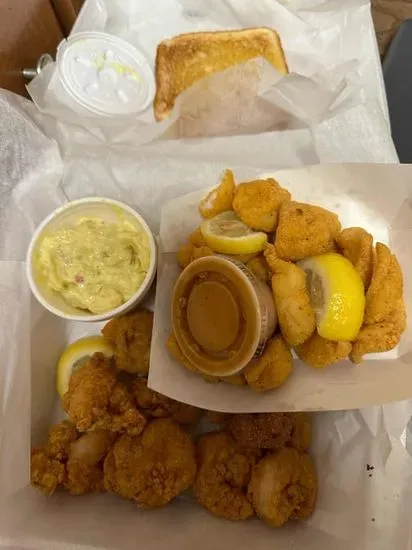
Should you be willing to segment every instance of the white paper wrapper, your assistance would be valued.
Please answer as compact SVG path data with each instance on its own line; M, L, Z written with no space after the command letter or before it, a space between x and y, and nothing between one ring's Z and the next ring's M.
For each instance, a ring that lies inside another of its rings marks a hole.
M176 259L177 248L186 241L188 235L198 227L201 220L198 210L198 204L208 191L204 189L174 200L163 208L160 231L160 255L155 312L155 321L149 384L152 388L175 399L208 409L229 412L260 412L306 410L327 410L348 409L405 399L412 396L412 332L408 327L400 345L390 352L366 356L360 367L347 360L324 369L314 369L295 358L292 374L280 388L263 394L255 393L246 386L234 386L222 383L211 384L181 366L166 352L165 343L171 331L170 311L174 284L180 272ZM374 236L375 240L389 244L398 257L405 275L405 302L408 314L412 317L412 259L409 248L412 225L412 209L409 185L412 170L410 166L337 165L315 167L264 174L272 176L290 191L295 200L322 206L338 213L343 227L362 226ZM385 191L390 180L390 194Z

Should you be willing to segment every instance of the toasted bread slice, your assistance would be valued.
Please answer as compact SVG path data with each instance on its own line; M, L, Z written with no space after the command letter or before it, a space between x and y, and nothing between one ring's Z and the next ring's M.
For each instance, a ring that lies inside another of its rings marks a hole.
M207 75L226 70L231 66L245 62L256 57L263 57L284 75L288 72L288 68L278 33L270 28L251 28L242 30L213 32L203 32L183 34L162 42L157 49L155 74L157 89L154 101L154 112L157 120L163 120L169 116L173 108L177 96L192 85Z

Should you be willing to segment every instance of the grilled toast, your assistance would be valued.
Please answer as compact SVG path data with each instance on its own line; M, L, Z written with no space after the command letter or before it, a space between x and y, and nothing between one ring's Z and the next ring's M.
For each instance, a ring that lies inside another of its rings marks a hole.
M266 28L251 28L242 30L211 32L199 32L180 35L160 43L157 49L155 73L157 90L154 101L154 112L157 120L164 120L169 116L174 106L177 96L196 82L210 74L223 71L234 65L245 62L256 57L263 57L275 67L282 75L288 73L288 68L278 33L272 29Z

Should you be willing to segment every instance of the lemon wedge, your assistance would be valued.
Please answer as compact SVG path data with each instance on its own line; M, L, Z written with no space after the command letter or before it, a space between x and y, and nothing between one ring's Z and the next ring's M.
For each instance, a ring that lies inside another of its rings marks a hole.
M328 253L303 260L297 263L307 274L307 280L312 306L315 310L318 334L324 338L335 341L355 341L363 322L365 303L364 287L360 276L350 261L343 256L335 253Z
M201 224L200 229L204 239L209 247L214 251L219 253L236 255L243 254L253 254L262 251L267 241L267 237L266 233L253 231L237 217L235 213L231 211L227 211L217 215Z
M101 336L92 336L79 339L67 347L61 356L56 367L56 386L58 394L62 397L68 390L70 377L73 372L84 364L94 353L99 352L103 353L106 357L112 357L114 352L113 347Z

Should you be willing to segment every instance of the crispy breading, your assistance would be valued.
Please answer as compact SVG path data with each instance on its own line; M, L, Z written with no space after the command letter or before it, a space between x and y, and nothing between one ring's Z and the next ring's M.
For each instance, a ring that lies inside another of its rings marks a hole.
M178 402L147 387L147 379L139 378L133 383L133 393L138 407L141 412L150 419L159 418L171 418L179 424L193 424L198 420L202 410L187 404Z
M371 325L384 321L390 314L398 300L402 297L403 291L403 276L400 266L396 257L387 246L381 243L376 243L376 256L374 264L372 278L366 296L364 320L364 324Z
M177 260L179 264L183 269L187 266L194 261L203 257L214 255L216 253L208 246L195 246L191 243L186 243L179 247L177 254Z
M226 169L221 176L219 185L210 192L200 203L199 208L200 213L204 218L209 219L221 213L232 209L232 203L236 186L232 170Z
M247 383L253 390L261 392L267 391L278 387L285 382L292 371L292 355L289 347L285 342L281 335L277 334L268 341L261 357L250 362L243 372Z
M193 493L197 501L213 514L219 517L231 520L243 520L253 515L253 509L247 497L246 491L250 478L252 468L260 457L260 450L242 449L226 432L212 432L201 437L196 448L198 463L198 471L193 488Z
M263 449L276 449L289 446L301 451L307 450L311 443L312 434L311 427L311 419L309 413L255 413L235 414L219 417L220 424L229 432L239 445L246 448Z
M271 178L263 180L258 180L242 183L236 187L233 202L233 209L239 217L246 225L252 229L261 231L270 232L275 231L278 221L278 211L282 204L290 200L291 196L289 192L281 187L278 182Z
M334 240L341 230L341 226L337 215L327 210L317 206L292 201L283 203L279 212L279 221L275 238L275 247L278 257L285 260L296 261L335 250Z
M69 388L63 399L63 406L67 413L69 418L80 432L98 428L119 432L125 431L132 434L139 434L144 428L146 421L136 408L130 395L125 387L116 380L116 373L111 360L100 353L95 353L85 365L73 373L69 382Z
M165 505L192 485L196 474L195 449L189 435L176 423L170 419L159 419L151 422L142 434L136 437L122 435L110 450L105 460L104 467L104 479L106 489L128 499L133 499L140 508L152 508Z
M267 245L265 251L265 256L273 272L272 281L272 288L280 329L283 337L288 344L293 347L306 341L313 333L316 327L316 322L315 313L311 305L310 297L306 280L306 273L297 265L278 259L274 252L273 245Z
M403 297L396 302L394 310L389 313L387 319L378 323L363 326L360 331L355 342L353 344L351 355L351 360L355 363L361 363L363 356L370 353L386 352L394 348L399 344L402 334L406 327L406 312Z
M65 420L58 424L51 426L48 433L48 440L47 447L49 454L58 459L64 459L68 456L72 443L80 436L75 426L69 421Z
M342 230L335 240L338 246L343 255L352 263L359 274L366 290L368 289L372 277L374 252L373 247L373 239L372 235L362 228L358 227L352 227Z
M120 370L124 370L131 373L147 374L149 367L150 350L153 326L153 312L146 309L140 309L131 313L113 319L106 324L102 331L103 337L113 345L115 351L114 356L116 367Z
M48 495L52 495L63 483L65 478L65 467L63 462L49 453L46 448L34 448L31 452L31 484L36 488Z
M338 342L329 340L322 337L316 332L305 342L295 347L295 350L300 359L309 365L315 368L324 368L348 357L352 349L352 344L349 342Z
M259 279L263 282L269 284L271 280L271 271L265 258L262 253L246 262L246 265L253 274Z
M317 478L315 468L310 456L306 453L300 453L294 448L283 448L264 457L253 469L252 476L248 490L248 494L255 510L262 520L272 527L280 527L290 520L303 519L310 517L314 510L317 496Z

